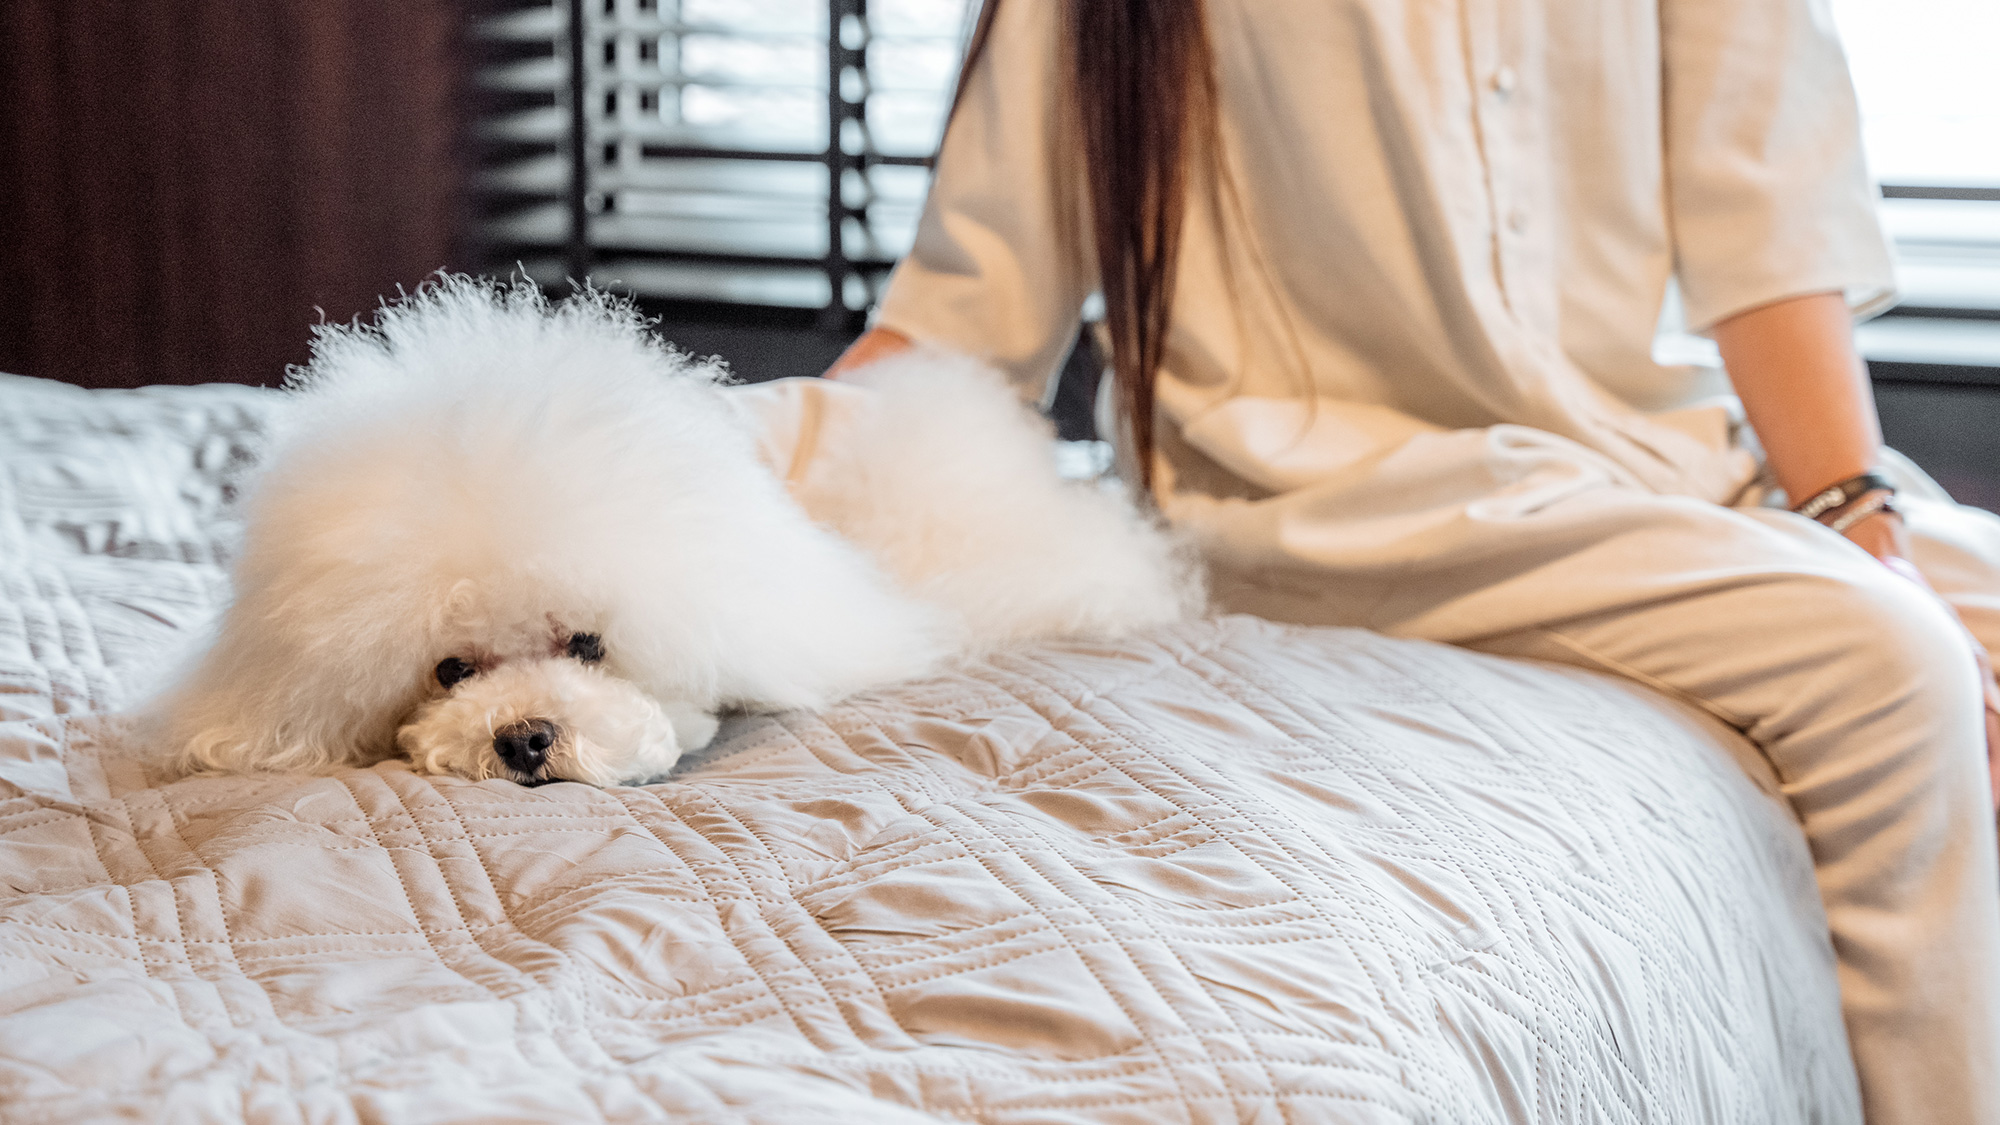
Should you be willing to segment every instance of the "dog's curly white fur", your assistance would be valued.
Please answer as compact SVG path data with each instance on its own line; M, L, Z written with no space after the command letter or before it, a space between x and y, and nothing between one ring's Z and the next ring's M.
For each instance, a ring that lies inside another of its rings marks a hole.
M450 278L380 312L374 325L322 329L311 364L292 379L295 401L246 502L246 535L235 569L236 597L209 646L155 705L183 771L323 770L403 753L420 769L480 778L608 784L656 777L714 735L718 710L822 707L854 691L930 671L954 655L1042 637L1109 635L1187 615L1201 600L1193 569L1157 528L1114 494L1057 480L1045 430L995 378L967 360L930 354L889 361L868 373L869 405L794 494L757 456L757 433L730 401L722 369L662 347L628 305L595 293L552 306L531 287Z

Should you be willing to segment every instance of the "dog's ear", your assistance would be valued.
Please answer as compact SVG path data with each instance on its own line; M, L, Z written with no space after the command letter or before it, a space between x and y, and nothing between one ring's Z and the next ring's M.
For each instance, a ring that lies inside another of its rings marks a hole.
M190 664L181 679L143 708L155 732L167 742L169 763L177 773L324 772L344 766L369 764L393 753L394 718L406 712L423 685L402 682L408 678L383 674L383 663L320 651L327 647L322 639L257 625L270 621L254 605L239 602L225 617L215 643Z
M373 745L354 723L312 715L305 710L314 701L302 700L290 705L280 699L259 699L256 692L239 692L227 686L187 685L164 700L159 727L171 750L168 762L177 774L280 772L324 773L341 767L367 765L388 755L387 744Z

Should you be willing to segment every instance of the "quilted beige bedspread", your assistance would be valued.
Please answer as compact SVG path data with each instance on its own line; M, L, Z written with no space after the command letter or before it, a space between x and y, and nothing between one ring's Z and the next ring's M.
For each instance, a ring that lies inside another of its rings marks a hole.
M0 1117L8 1122L173 1121L1335 1122L1843 1122L1859 1120L1824 926L1802 840L1754 752L1704 719L1604 678L1350 632L1288 628L1240 618L1191 625L1116 647L1041 647L812 714L744 718L665 784L615 790L423 778L394 763L334 776L163 781L112 713L176 637L199 626L225 595L226 481L250 457L272 396L228 387L93 394L0 376Z

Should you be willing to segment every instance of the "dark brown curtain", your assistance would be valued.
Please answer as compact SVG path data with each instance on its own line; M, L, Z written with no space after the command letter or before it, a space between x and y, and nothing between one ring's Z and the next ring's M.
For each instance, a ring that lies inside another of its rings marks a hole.
M0 369L101 387L215 381L276 383L286 364L304 361L312 322L347 319L456 260L461 205L459 0L5 0L0 12Z

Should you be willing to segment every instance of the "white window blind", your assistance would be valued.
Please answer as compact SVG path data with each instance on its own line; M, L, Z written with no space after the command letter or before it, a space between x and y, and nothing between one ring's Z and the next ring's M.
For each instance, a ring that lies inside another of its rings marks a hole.
M828 327L848 325L877 297L890 266L910 245L970 15L966 0L558 0L491 9L475 23L475 39L486 53L476 79L487 102L481 114L480 233L489 269L520 268L545 285L576 277L650 297L821 309Z

